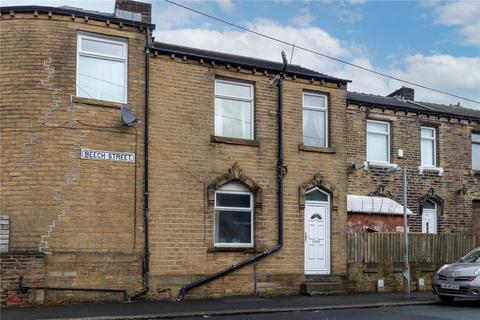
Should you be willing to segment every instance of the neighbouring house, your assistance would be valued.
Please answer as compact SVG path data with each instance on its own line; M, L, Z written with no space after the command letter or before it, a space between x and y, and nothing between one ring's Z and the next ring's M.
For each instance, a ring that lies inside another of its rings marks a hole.
M403 87L386 97L352 92L347 93L348 157L352 165L348 175L348 197L369 196L380 196L403 205L402 198L402 172L387 173L388 168L407 168L408 208L413 213L409 218L409 227L411 232L433 233L461 233L472 234L476 229L478 218L475 212L480 194L480 111L456 106L452 106L414 101L414 89ZM357 211L349 212L349 224L355 220L358 224Z
M385 168L408 165L411 188L409 196L410 229L420 233L424 219L427 233L436 224L437 232L472 233L478 217L479 183L478 172L479 112L457 107L441 106L347 92L348 81L297 66L234 55L152 41L151 5L128 0L117 0L114 14L64 7L24 6L1 8L0 88L1 148L1 304L48 303L132 299L138 298L205 297L258 293L345 292L348 283L347 230L397 231L403 210L399 174L385 175ZM403 149L404 159L396 160L398 149Z

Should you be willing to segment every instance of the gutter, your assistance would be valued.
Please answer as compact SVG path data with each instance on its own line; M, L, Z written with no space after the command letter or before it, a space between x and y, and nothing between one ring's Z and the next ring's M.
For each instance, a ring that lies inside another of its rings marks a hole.
M256 65L254 64L225 59L207 55L198 54L186 51L171 49L167 49L151 46L150 49L156 51L163 53L171 53L189 57L196 59L205 59L218 62L225 64L233 64L250 69L260 69L276 73L280 71L282 73L286 76L287 70L277 69L269 67ZM327 76L323 76L318 74L311 74L302 72L294 71L288 71L288 75L294 75L308 79L314 78L316 79L339 84L346 84L352 81L350 80L340 79ZM284 66L281 67L284 68Z
M181 288L179 294L175 300L176 302L183 300L187 292L197 287L201 286L219 278L223 277L245 266L249 265L266 257L280 250L283 245L283 179L287 172L287 169L283 157L283 80L288 63L285 53L282 51L283 66L280 73L276 76L278 91L277 122L278 129L277 162L277 200L278 212L277 210L278 220L278 227L277 244L269 249L237 263L225 269L195 281Z
M149 59L150 51L148 46L149 42L150 29L148 27L146 30L145 65L145 88L144 97L145 101L144 112L144 182L144 216L143 214L144 222L144 253L142 266L143 288L141 291L127 298L129 301L134 300L146 294L149 290L149 283L150 278L149 269L149 259L150 255L149 250L149 157L149 93Z
M0 7L1 14L7 14L11 12L17 13L42 12L50 12L62 15L68 15L66 16L76 15L82 17L86 17L97 20L114 22L129 26L138 27L144 27L150 29L156 29L154 24L120 18L113 15L91 12L92 11L70 9L58 7L28 5L26 6L12 6Z
M461 115L454 113L438 111L439 110L433 110L433 108L428 108L418 103L412 103L412 101L408 100L405 102L415 105L415 107L399 106L390 105L385 103L377 103L367 102L360 99L355 99L347 98L347 104L350 103L355 104L372 107L377 107L408 112L412 112L416 113L441 116L469 120L476 121L480 121L480 118L473 116L469 116Z

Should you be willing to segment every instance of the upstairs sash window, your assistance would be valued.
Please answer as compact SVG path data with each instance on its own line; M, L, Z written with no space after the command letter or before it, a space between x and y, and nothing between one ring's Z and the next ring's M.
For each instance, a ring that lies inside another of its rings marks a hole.
M324 147L328 147L328 115L327 96L319 94L307 93L303 93L303 143L305 146Z
M222 80L216 80L215 85L215 135L218 136L235 138L253 140L254 136L254 127L253 123L254 107L254 89L253 85L245 83Z
M127 103L127 60L128 52L127 41L122 39L100 36L91 34L79 33L77 41L77 96L108 101L123 103Z
M478 171L480 171L480 133L473 133L472 136L472 169Z
M421 129L421 165L427 167L436 167L436 132L435 128L423 127Z
M371 120L367 120L367 161L383 162L390 163L390 124L387 122L377 121Z

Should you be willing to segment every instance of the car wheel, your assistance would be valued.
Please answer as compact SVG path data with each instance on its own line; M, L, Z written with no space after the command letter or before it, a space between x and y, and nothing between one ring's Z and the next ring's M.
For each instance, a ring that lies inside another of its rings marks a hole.
M456 297L450 296L441 295L437 296L439 297L441 301L448 303L451 303L454 299Z

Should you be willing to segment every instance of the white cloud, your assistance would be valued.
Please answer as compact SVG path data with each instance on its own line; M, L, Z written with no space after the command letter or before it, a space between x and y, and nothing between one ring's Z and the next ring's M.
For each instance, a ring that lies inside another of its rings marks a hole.
M217 3L223 11L228 12L233 12L234 8L235 8L234 3L230 0L216 0Z
M289 20L291 24L292 24L299 27L309 27L313 21L313 18L310 13L308 7L306 7L301 9L298 15L294 17Z
M441 90L472 98L476 100L480 100L480 57L459 57L448 55L410 55L396 58L397 62L393 68L383 70L376 68L368 53L368 49L360 44L345 43L332 36L322 29L317 27L295 27L291 25L282 25L272 20L257 18L246 27L257 32L264 33L291 43L304 47L372 69ZM185 28L174 30L156 30L156 36L157 40L170 43L247 56L281 62L280 52L284 50L290 58L291 47L246 32L234 30L227 28L221 31L211 30L204 28ZM333 76L354 80L349 85L349 90L383 95L387 95L403 85L410 85L366 72L296 48L294 54L293 63ZM415 88L416 96L420 100L447 104L456 103L459 99L431 92L423 89ZM462 105L480 108L472 103L461 101Z
M356 23L362 20L363 19L363 15L359 12L355 10L350 9L348 4L344 1L340 1L335 4L335 6L331 9L331 13L335 16L341 21L345 23L352 24Z
M469 45L480 45L480 1L451 1L453 2L439 3L434 7L435 23L443 25L455 26L459 28L459 32L462 37L459 42Z
M165 6L162 10L157 13L153 12L154 16L153 19L157 26L157 29L170 29L184 26L188 24L191 20L199 17L195 13L173 5L168 5L170 6Z
M480 57L461 57L449 55L432 55L428 56L417 54L407 56L403 59L405 67L404 68L390 71L402 78L444 91L454 93L458 95L468 97L475 100L480 101ZM427 90L421 89L416 89L416 94L418 100L431 101L448 104L460 101L462 105L474 107L480 110L480 105L464 101Z
M348 3L352 5L360 5L365 4L367 0L346 0L347 2Z

